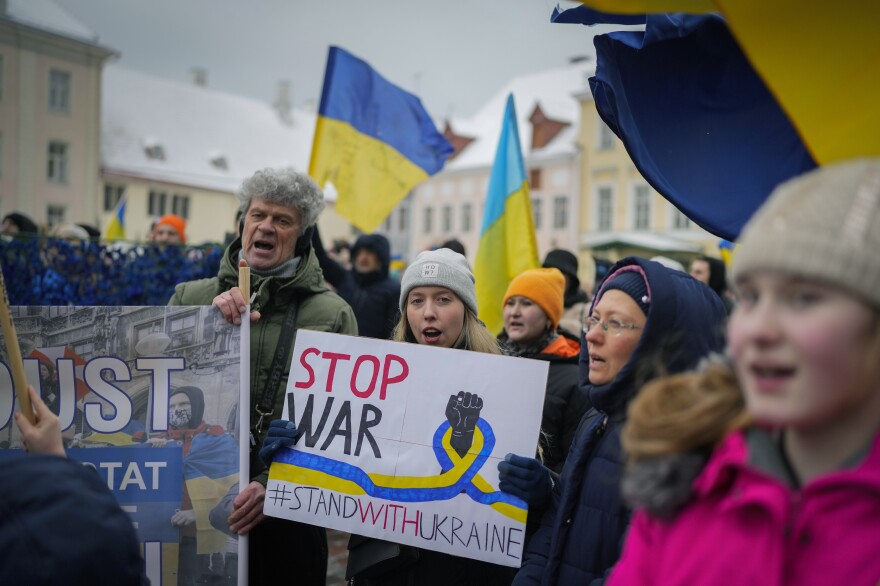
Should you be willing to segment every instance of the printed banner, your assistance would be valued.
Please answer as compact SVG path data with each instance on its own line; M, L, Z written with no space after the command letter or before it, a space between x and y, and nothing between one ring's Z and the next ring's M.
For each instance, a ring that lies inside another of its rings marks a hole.
M59 416L67 455L95 469L130 516L143 546L147 574L154 586L200 583L233 585L237 580L237 540L226 533L223 497L237 490L239 473L238 418L240 330L228 324L213 307L12 307L28 381L37 390L48 407ZM15 396L4 340L0 349L0 449L0 457L25 457L19 431L13 420Z
M536 451L548 369L546 362L300 330L294 349L284 417L296 423L299 436L295 449L280 449L271 468L264 509L265 514L518 568L522 554L528 505L522 500L498 490L497 464L509 453L532 456Z

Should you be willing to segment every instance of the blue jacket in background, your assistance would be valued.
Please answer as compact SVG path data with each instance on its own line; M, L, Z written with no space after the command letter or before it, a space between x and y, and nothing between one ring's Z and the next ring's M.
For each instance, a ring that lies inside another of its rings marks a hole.
M708 287L684 273L667 268L655 262L629 256L609 269L609 277L623 267L636 266L643 270L650 288L651 301L641 338L629 361L610 384L596 387L589 384L589 352L587 343L582 338L579 381L594 407L582 417L559 482L554 489L549 507L543 515L540 526L528 544L523 563L514 582L515 586L538 585L560 585L601 583L618 558L629 520L630 512L621 497L619 485L625 458L620 445L620 432L625 421L627 405L643 384L658 376L682 372L693 368L709 353L723 351L726 312L718 296Z

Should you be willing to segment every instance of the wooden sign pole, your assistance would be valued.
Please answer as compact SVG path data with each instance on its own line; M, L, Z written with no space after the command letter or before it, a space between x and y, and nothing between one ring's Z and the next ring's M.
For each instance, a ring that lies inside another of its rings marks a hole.
M19 409L31 424L35 424L35 417L27 389L27 381L24 369L19 342L10 311L10 306L4 278L0 267L0 326L2 326L2 333L6 343L9 365L12 371L13 381L19 404Z

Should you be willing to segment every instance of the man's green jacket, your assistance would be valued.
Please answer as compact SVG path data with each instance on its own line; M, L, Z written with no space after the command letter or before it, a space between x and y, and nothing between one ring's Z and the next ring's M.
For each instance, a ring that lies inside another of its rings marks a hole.
M310 247L302 260L294 276L286 278L273 276L262 278L252 274L251 287L256 296L250 308L261 313L260 319L251 325L251 424L255 425L259 416L255 410L257 402L268 379L271 365L277 346L282 335L294 336L300 328L318 331L357 335L357 322L349 305L326 287L317 259ZM177 285L168 305L210 305L217 295L238 285L238 263L241 240L237 238L225 251L217 277L186 282ZM293 341L284 363L283 374L275 394L274 413L263 422L260 437L254 438L258 448L261 444L270 420L281 418L293 347ZM288 306L295 298L299 301L295 331L282 333L282 325ZM251 450L252 479L265 485L268 474L264 466L258 461L257 450Z

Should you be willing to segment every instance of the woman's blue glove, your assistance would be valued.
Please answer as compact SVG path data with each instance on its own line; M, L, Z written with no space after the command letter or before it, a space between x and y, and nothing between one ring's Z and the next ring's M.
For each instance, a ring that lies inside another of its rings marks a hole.
M503 491L518 497L527 502L530 507L547 507L553 485L550 471L535 458L524 457L513 454L507 454L504 459L498 465L500 483L499 488Z
M269 466L273 461L275 453L282 447L289 448L296 443L297 437L297 430L295 424L291 421L279 419L270 422L265 438L259 452L259 456L266 466Z

